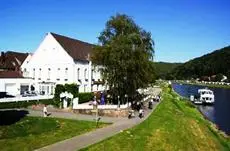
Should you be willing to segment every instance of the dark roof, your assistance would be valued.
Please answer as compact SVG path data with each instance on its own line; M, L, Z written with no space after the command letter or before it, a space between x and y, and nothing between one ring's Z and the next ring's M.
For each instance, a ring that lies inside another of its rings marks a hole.
M24 53L9 51L5 52L1 52L0 61L0 69L13 70L19 70L20 68L20 67L28 55L28 53Z
M88 43L78 40L64 36L53 33L51 33L52 35L71 57L75 60L88 61L89 57L89 55L92 51L92 49L94 45L89 43Z
M0 78L23 78L23 77L20 71L0 71Z

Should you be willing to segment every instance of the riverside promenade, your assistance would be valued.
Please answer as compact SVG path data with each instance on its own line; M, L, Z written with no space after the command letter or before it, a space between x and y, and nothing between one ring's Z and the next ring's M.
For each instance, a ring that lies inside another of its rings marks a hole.
M146 109L145 110L145 114L144 118L139 118L136 113L136 117L131 119L125 118L104 117L100 117L102 122L105 122L114 123L110 125L90 132L61 141L44 147L36 150L37 151L64 151L62 150L69 151L75 151L86 147L90 145L94 144L112 136L121 132L138 124L145 120L153 111L157 106L160 102L154 102L152 110ZM63 118L81 120L94 120L92 115L85 115L69 113L65 113L51 112L52 117L56 117ZM38 112L40 111L35 111L29 110L29 116L42 116L42 114ZM152 93L153 95L157 95L161 92L161 88L154 88L154 89Z

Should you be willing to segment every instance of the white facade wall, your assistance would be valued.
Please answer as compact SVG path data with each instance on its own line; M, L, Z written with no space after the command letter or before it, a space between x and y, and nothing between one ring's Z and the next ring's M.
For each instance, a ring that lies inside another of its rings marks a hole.
M0 78L0 92L7 92L8 94L13 95L15 96L20 95L21 86L28 86L30 87L32 83L33 80L28 78Z
M22 71L29 72L24 74L34 79L33 85L35 86L35 90L40 92L45 89L46 93L45 94L53 92L56 84L75 83L79 85L79 92L91 92L93 89L91 85L92 83L92 66L91 61L85 61L85 62L73 60L73 59L62 47L50 33L48 33L43 41L35 52L31 58L28 58L29 62L22 65ZM95 77L95 81L101 78L100 74L98 71L93 74ZM47 88L49 90L47 93Z

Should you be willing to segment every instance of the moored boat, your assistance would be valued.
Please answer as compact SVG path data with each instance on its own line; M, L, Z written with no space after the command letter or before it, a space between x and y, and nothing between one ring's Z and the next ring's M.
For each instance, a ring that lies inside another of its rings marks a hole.
M198 91L199 97L194 96L192 95L190 96L190 100L195 104L213 104L215 102L214 95L213 91L207 88L203 89L198 89Z

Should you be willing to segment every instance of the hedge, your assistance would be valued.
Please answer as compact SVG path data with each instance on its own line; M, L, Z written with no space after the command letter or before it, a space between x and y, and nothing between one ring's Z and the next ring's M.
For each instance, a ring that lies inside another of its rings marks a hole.
M74 84L64 84L66 85L57 84L55 88L54 100L55 106L58 106L56 107L60 106L60 95L61 93L66 91L72 94L74 98L78 96L78 87L77 85L73 83Z
M82 103L83 103L93 100L94 94L91 92L87 92L83 93L79 93L78 95L79 99L79 104Z
M10 102L4 102L0 103L0 109L15 108L27 108L29 106L39 104L54 105L54 103L53 99L46 99L42 100L36 100L26 101Z

